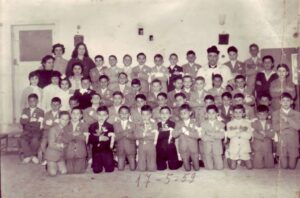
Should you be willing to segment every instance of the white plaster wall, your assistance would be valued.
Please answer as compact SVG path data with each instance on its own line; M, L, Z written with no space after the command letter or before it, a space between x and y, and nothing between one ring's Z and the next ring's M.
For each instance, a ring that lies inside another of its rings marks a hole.
M198 57L198 62L202 64L206 63L206 47L216 45L218 41L218 34L224 31L230 34L230 44L238 47L240 51L240 59L244 60L248 55L248 44L255 42L263 48L296 47L300 44L292 36L297 28L297 18L299 5L298 0L191 0L73 0L2 0L1 15L2 50L1 59L1 81L0 85L1 91L1 110L6 112L0 114L0 123L11 123L13 115L8 107L12 105L11 80L12 73L11 68L11 25L20 24L33 24L56 23L56 42L64 43L67 49L65 57L69 59L73 46L73 37L76 32L76 26L81 25L80 33L84 35L91 55L101 54L105 56L116 54L120 60L125 53L135 55L143 50L148 56L148 65L152 65L152 58L155 53L161 53L166 56L173 52L179 53L180 63L185 63L185 52L190 49L196 50ZM137 36L137 29L140 24L145 28L145 37ZM222 28L219 24L219 14L226 14L226 23ZM154 34L154 42L148 42L148 34ZM219 46L224 55L228 46ZM220 60L225 62L227 58Z

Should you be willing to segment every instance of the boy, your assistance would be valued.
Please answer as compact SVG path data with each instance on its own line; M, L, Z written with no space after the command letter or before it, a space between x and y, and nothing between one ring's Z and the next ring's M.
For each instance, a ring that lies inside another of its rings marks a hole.
M60 98L57 97L53 97L51 101L51 110L45 113L44 118L43 125L44 129L42 138L41 143L38 154L39 154L39 160L42 161L43 159L43 153L44 155L47 147L47 144L49 129L56 124L59 123L59 115L61 106L61 102ZM43 162L43 164L46 164L46 162Z
M209 118L203 122L201 126L202 130L201 131L201 139L203 143L203 147L204 159L205 167L210 170L215 169L219 170L224 168L223 163L222 155L223 151L222 144L222 140L225 136L225 132L224 130L225 124L220 121L217 120L218 114L218 109L216 105L210 105L206 107L207 118Z
M195 64L196 57L196 53L194 51L190 50L186 53L186 58L188 62L189 63L187 63L182 66L184 75L188 75L192 77L192 79L195 79L198 71L202 66L196 63Z
M208 93L214 97L216 106L218 107L222 105L222 97L221 99L222 94L226 91L225 88L222 87L223 79L222 75L218 74L214 74L216 75L213 75L213 80L212 78L213 83L213 87L212 88L208 90Z
M69 99L69 113L71 113L71 110L74 108L79 106L79 102L77 98L73 96L72 95Z
M147 105L144 105L141 109L141 113L142 121L138 123L136 123L135 130L135 136L138 141L138 155L137 170L142 171L153 171L157 170L156 157L156 145L158 133L157 125L153 119L152 118L152 110L151 106Z
M187 104L187 102L186 97L184 93L178 93L176 94L175 94L174 98L175 100L172 113L172 121L176 122L180 120L179 112L180 108L183 104Z
M183 69L182 67L177 65L178 61L178 55L174 53L173 53L169 55L170 66L168 68L169 73L169 77L168 81L167 90L169 92L173 91L175 88L174 84L176 79L180 77L182 78L183 73Z
M51 84L43 88L42 104L41 105L42 109L47 112L48 111L52 108L50 106L51 104L51 99L54 97L58 97L61 90L59 86L60 78L61 74L57 71L53 71L52 73L51 80Z
M147 93L142 92L141 89L142 89L140 80L138 79L133 79L131 82L131 87L130 92L127 96L126 94L125 100L125 104L130 107L136 106L135 105L135 103L134 103L136 95L141 94L147 95L148 91Z
M245 68L245 64L242 62L238 60L237 61L238 55L238 49L234 46L230 46L227 50L228 55L229 59L229 61L223 64L226 65L230 68L232 73L234 76L239 75L245 75L246 73Z
M28 103L29 107L24 108L20 119L20 123L21 123L23 128L23 132L21 135L20 139L21 149L24 155L23 163L28 163L31 161L36 164L40 163L39 162L38 157L37 159L38 150L40 146L40 141L42 134L42 125L44 117L44 111L41 109L37 107L38 102L38 98L37 94L30 94L28 97Z
M114 129L113 125L108 122L107 121L109 114L108 109L106 106L102 106L97 109L98 119L99 120L91 125L90 124L89 131L90 135L88 140L89 144L92 144L92 168L94 173L101 173L105 168L105 172L113 172L114 170L113 151L112 151L114 144Z
M118 115L119 109L124 102L124 97L122 93L118 91L117 91L113 93L113 104L112 106L108 108L109 112L109 117L107 121L112 124L117 121L119 117Z
M171 109L166 106L162 106L164 107L160 107L160 122L157 123L158 131L159 131L158 136L156 148L157 158L157 169L159 170L163 170L167 169L167 167L171 170L175 170L181 167L181 164L178 159L176 146L175 145L175 140L172 136L172 133L175 127L175 122L171 121L170 119L171 113Z
M183 84L183 78L179 76L179 77L174 78L176 77L174 77L173 81L173 85L174 89L172 91L168 92L169 105L172 107L173 107L175 102L175 97L174 99L175 94L180 93L182 92Z
M139 79L141 83L141 91L147 93L148 93L149 89L148 78L149 80L149 74L151 73L151 69L150 67L145 65L146 61L146 55L143 53L139 53L138 55L137 53L137 58L138 66L134 67L133 66L132 73L132 79Z
M149 81L152 82L153 82L154 79L158 79L161 83L161 91L166 92L167 90L167 85L169 74L168 76L168 71L167 67L166 67L162 65L164 61L163 58L164 57L160 54L156 54L154 57L154 61L155 65L152 69L151 67L151 72L149 77Z
M292 109L291 106L293 103L293 98L290 93L284 92L281 97L280 101L281 107L280 109L273 112L272 117L272 128L277 132L278 138L278 142L277 151L279 156L281 168L286 169L295 169L297 164L297 158L299 155L299 134L298 130L300 129L300 113Z
M219 114L222 119L222 121L226 124L231 120L233 111L232 100L232 94L229 92L224 92L222 95L222 104L219 108Z
M135 104L136 106L131 109L131 120L135 123L137 123L142 121L141 112L141 108L145 105L147 100L146 96L142 94L138 94L137 96L136 94L135 100Z
M231 92L233 96L234 95L238 93L242 93L244 95L245 99L245 104L251 106L253 106L255 103L255 99L252 93L254 93L253 92L249 90L249 89L246 85L246 80L245 76L241 75L237 75L235 78L235 89Z
M179 138L179 151L181 158L183 162L184 168L187 171L191 171L191 167L190 160L192 161L192 164L195 171L199 170L200 169L199 164L199 153L198 142L199 136L198 131L199 133L199 128L198 123L194 120L191 119L192 114L192 110L190 106L186 104L184 104L179 108L180 121L176 123L176 125L172 135L175 138Z
M21 108L22 110L27 107L28 107L28 96L33 93L36 94L37 94L38 98L41 98L42 94L42 90L39 86L38 88L39 77L37 72L35 71L29 73L28 77L30 84L30 85L23 90L21 98Z
M130 85L126 84L128 83L128 77L126 73L122 72L120 74L119 72L118 79L118 83L113 86L110 86L110 90L114 91L112 92L118 91L122 93L123 93L124 97L127 97L128 94L130 94L131 89Z
M125 167L125 163L126 159L128 160L130 169L131 171L135 170L136 166L135 158L136 152L136 143L134 135L134 123L129 120L130 115L130 111L129 107L125 106L121 106L118 112L119 116L119 120L114 123L115 134L116 136L117 147L118 169L122 171Z
M94 59L96 66L97 67L92 68L89 73L90 78L93 85L98 83L99 81L99 77L102 75L104 75L107 68L108 67L104 66L104 57L101 55L96 55Z
M147 104L148 104L153 108L157 107L158 103L157 105L157 97L160 92L162 92L162 82L158 79L154 79L151 83L151 89L148 95L147 96Z
M63 128L67 126L70 120L70 116L68 112L67 111L63 111L59 113L59 119L58 123L54 124L49 130L49 133L47 138L48 146L46 149L45 154L45 158L47 161L47 170L50 176L56 176L58 171L62 174L66 174L67 170L65 161L64 156L64 151L65 145L62 140Z
M245 109L243 105L235 105L233 108L233 118L227 125L227 130L226 135L230 140L229 147L227 151L226 150L226 155L228 159L228 164L229 168L233 170L237 168L238 161L240 161L244 162L247 169L252 169L252 164L250 154L251 153L250 140L252 137L253 130L251 126L251 124L248 119L243 118L245 113Z
M205 85L205 80L202 76L198 76L195 80L194 90L191 94L190 101L190 105L193 109L195 113L196 120L202 119L199 117L203 117L203 115L200 115L200 111L205 112L204 107L205 109L204 97L209 93L204 89Z
M193 84L193 80L192 76L187 75L183 77L183 87L182 91L186 96L188 103L190 100L191 94L193 90L192 89Z
M255 80L257 72L261 71L263 66L261 58L258 56L259 52L259 48L257 44L252 44L249 46L249 50L251 57L244 61L245 67L246 76L247 82L247 86L252 94L253 91L255 86Z
M114 85L118 84L118 76L121 71L122 73L122 69L117 66L117 61L118 63L117 57L114 55L110 55L109 58L109 63L110 67L108 67L105 71L105 75L109 76L110 82L110 86L116 86Z
M74 96L78 99L79 103L79 105L78 107L83 110L91 106L91 99L93 94L96 93L94 90L90 89L91 82L89 77L83 77L81 80L81 84L82 88L81 89L77 89L74 93Z
M168 98L167 94L163 92L162 92L158 94L157 97L157 101L158 105L157 107L153 109L153 119L157 122L159 121L161 116L160 115L160 109L163 107L167 106Z
M250 105L245 104L245 96L241 93L236 93L233 97L234 99L233 104L236 105L242 105L244 107L245 111L245 118L250 120L251 121L255 120L255 116L253 107L249 106Z
M272 129L270 120L268 120L269 110L267 106L263 105L258 105L257 108L257 120L252 123L252 128L254 129L253 134L252 148L253 154L253 167L257 169L268 168L274 168L274 161L272 149L272 144L273 146L272 139L275 135L275 131Z
M85 172L86 168L87 149L86 148L86 135L88 130L87 125L83 122L81 121L82 117L82 110L78 107L76 107L71 110L71 119L70 123L64 128L63 136L62 134L63 141L66 145L65 152L66 165L67 169L67 173L72 174L82 173Z
M103 104L108 107L112 105L112 94L113 92L108 88L109 84L109 77L106 75L101 75L99 78L99 86L95 91L101 96Z

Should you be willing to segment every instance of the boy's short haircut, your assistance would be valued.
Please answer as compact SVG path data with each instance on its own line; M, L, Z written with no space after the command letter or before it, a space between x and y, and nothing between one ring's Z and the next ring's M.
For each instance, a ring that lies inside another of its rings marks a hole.
M142 105L141 112L142 112L146 111L152 113L152 107L149 105L144 105L143 107Z
M104 59L105 58L101 55L97 55L94 57L94 61L95 60L99 58L103 61Z
M244 99L245 98L244 94L240 93L236 93L233 97L234 99L239 98L243 98Z
M68 115L69 119L70 117L70 113L67 111L60 111L59 114L59 118L60 118L65 115Z
M174 57L178 58L178 55L175 53L171 53L169 57L176 56Z
M193 50L189 50L188 52L187 50L186 56L192 55L196 55L196 54Z
M60 47L61 49L62 47L62 51L63 55L65 52L65 48L63 44L57 43L58 44L54 44L52 47L52 53L54 54L55 53L55 49Z
M190 111L193 109L189 106L191 105L186 104L182 104L184 105L181 105L179 111L186 110Z
M132 85L137 85L141 86L141 83L139 79L132 79L131 84Z
M73 107L71 111L71 113L75 110L79 110L82 115L83 113L83 112L81 108L77 107Z
M278 70L280 68L285 68L285 69L288 73L290 70L287 64L279 64L276 69Z
M28 78L29 80L34 77L38 77L39 78L38 72L37 71L33 71L29 73Z
M52 59L54 62L55 58L51 55L47 55L43 57L41 61L41 63L42 65L46 63L49 59Z
M117 95L122 96L120 97L124 98L124 94L123 93L119 91L117 91L113 92L113 96L112 94L113 97Z
M274 63L274 59L273 56L269 55L265 55L267 56L263 56L262 60L265 61L266 59L270 59L272 63Z
M244 106L239 104L240 105L237 105L233 106L233 111L240 109L244 111L242 112L245 112L245 107Z
M160 108L160 112L165 109L167 109L169 112L170 114L172 112L170 107L166 106L164 106Z
M185 94L181 92L180 93L176 93L174 96L174 99L178 98L176 97L181 97L185 99L187 98Z
M232 99L232 94L229 92L224 92L221 96L221 98L228 97L228 98Z
M90 83L91 81L90 77L86 76L87 77L82 77L81 80L81 82L85 80L88 80Z
M168 99L168 97L167 93L163 92L160 92L157 96L157 98L160 96L165 97L163 98Z
M174 78L174 82L176 82L178 80L182 80L183 82L183 77L181 76L177 76Z
M143 101L147 101L147 99L145 95L143 94L138 94L135 96L135 100L140 99L145 100Z
M58 97L54 97L51 99L51 103L57 102L61 104L61 99Z
M202 76L198 76L195 78L195 82L196 81L202 80L201 81L205 82L205 78Z
M258 98L258 100L260 100L265 97L268 98L269 101L273 100L272 99L271 95L266 93L262 93Z
M264 112L268 113L269 111L269 110L268 106L264 105L258 105L257 108L257 112L260 113Z
M228 91L229 90L231 90L232 92L233 88L231 85L226 85L225 89Z
M99 108L98 106L97 112L107 112L105 113L109 114L109 110L108 110L107 106L100 106Z
M204 101L209 100L215 101L215 100L214 96L210 95L206 95L204 98Z
M233 52L238 53L238 49L234 46L230 46L229 48L228 46L227 53Z
M38 100L38 95L34 93L28 95L28 100L32 98L34 98Z
M83 64L80 62L74 62L72 65L72 72L75 66L80 66L83 73Z
M283 92L281 95L280 99L286 98L290 98L288 99L293 100L293 98L291 94L287 92Z
M123 105L119 108L118 113L120 113L122 109L126 109L129 113L130 115L130 108L128 106L124 105Z
M60 78L61 77L61 73L58 71L52 71L52 73L51 78L55 77Z
M183 78L183 80L187 78L188 78L192 80L193 79L192 76L188 75L184 75Z
M91 96L92 99L95 95L98 96L101 100L101 95L98 93L94 92Z
M244 75L239 74L239 76L238 74L235 78L235 81L239 79L243 79L245 82L246 78Z
M109 81L109 77L106 75L100 75L99 77L99 81L103 80L101 79L107 79L105 80Z
M79 102L78 98L75 96L71 96L69 99L69 103L71 101L75 101Z
M151 83L152 86L154 83L160 83L158 84L162 85L161 80L157 79L154 79Z
M118 79L121 75L125 75L127 79L128 77L127 73L123 72L120 72L118 75Z
M253 48L254 47L258 49L259 51L259 46L256 44L254 43L250 45L249 48Z
M114 55L109 55L109 58L113 58L117 59L118 58Z
M222 82L223 80L223 78L221 74L213 74L212 77L213 81L215 78L220 78Z
M128 58L132 59L131 55L127 54L126 53L123 57L124 60L126 57L130 57Z
M210 111L208 110L214 110L217 114L219 111L216 105L208 105L206 108L206 112Z
M146 55L142 52L141 52L137 54L137 58L140 56L144 56L146 59Z
M154 57L154 59L158 58L163 59L163 56L160 54L156 54Z
M69 89L70 87L71 89L72 85L69 79L69 78L65 77L66 78L62 78L60 81L60 85L59 86L61 89L61 82L63 81L67 81L69 85Z

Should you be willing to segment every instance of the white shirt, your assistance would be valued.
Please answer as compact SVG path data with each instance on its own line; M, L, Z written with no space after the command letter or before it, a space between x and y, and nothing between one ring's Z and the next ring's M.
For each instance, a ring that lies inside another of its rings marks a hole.
M127 85L123 84L119 84L120 90L122 92L124 92L125 86Z
M260 120L260 122L264 131L266 128L266 120Z
M282 112L286 114L288 114L290 111L290 109L285 109L281 108Z
M128 120L121 120L121 125L123 130L125 130L127 126Z
M265 76L266 80L269 80L271 76L276 72L273 71L269 72L271 73L266 73L265 69L263 72Z
M52 98L57 97L59 97L59 95L61 91L60 87L57 85L56 85L51 84L47 86L43 89L42 104L41 102L42 109L46 112L50 110L51 108L51 102Z
M73 132L76 131L77 125L78 127L79 122L73 123L75 122L71 122L73 127Z
M234 67L237 61L236 60L232 60L230 61L233 67Z
M58 115L58 111L54 112L53 110L52 113L52 114L54 118Z
M251 59L252 59L254 63L256 63L258 59L258 57L251 57Z
M204 67L202 67L198 70L197 75L197 76L201 76L205 78L205 90L208 90L212 88L212 75L214 74L218 74L222 75L224 84L224 88L226 86L229 80L233 79L233 75L229 67L225 65L219 65L215 68L209 68L209 66L207 65Z
M184 120L184 124L185 126L189 126L190 122L190 119L186 120Z
M101 92L102 94L106 92L107 88L103 89L101 87Z
M228 114L228 113L230 106L225 106L224 104L225 113Z
M67 90L65 91L61 89L59 93L58 92L58 96L61 100L61 106L60 110L65 111L69 110L70 108L69 104L69 100L72 95L70 92L70 90Z
M30 108L30 116L32 116L34 111L35 111L36 108Z

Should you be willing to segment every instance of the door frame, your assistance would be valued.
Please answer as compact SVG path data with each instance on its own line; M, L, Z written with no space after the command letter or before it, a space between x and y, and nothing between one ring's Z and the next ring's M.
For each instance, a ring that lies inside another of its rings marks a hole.
M12 71L11 69L12 88L11 86L12 92L12 107L13 123L18 123L18 117L16 107L17 109L16 105L18 105L16 99L16 95L15 80L16 82L15 73L16 73L15 66L15 59L16 53L14 43L15 36L17 36L18 35L14 35L14 28L16 27L20 27L25 26L23 27L29 26L27 27L34 26L53 26L52 30L52 41L54 44L57 40L58 22L56 21L52 21L54 22L49 22L41 23L43 22L31 23L25 23L27 22L21 23L17 23L10 25L10 31L11 41L10 39L11 47L11 63Z

